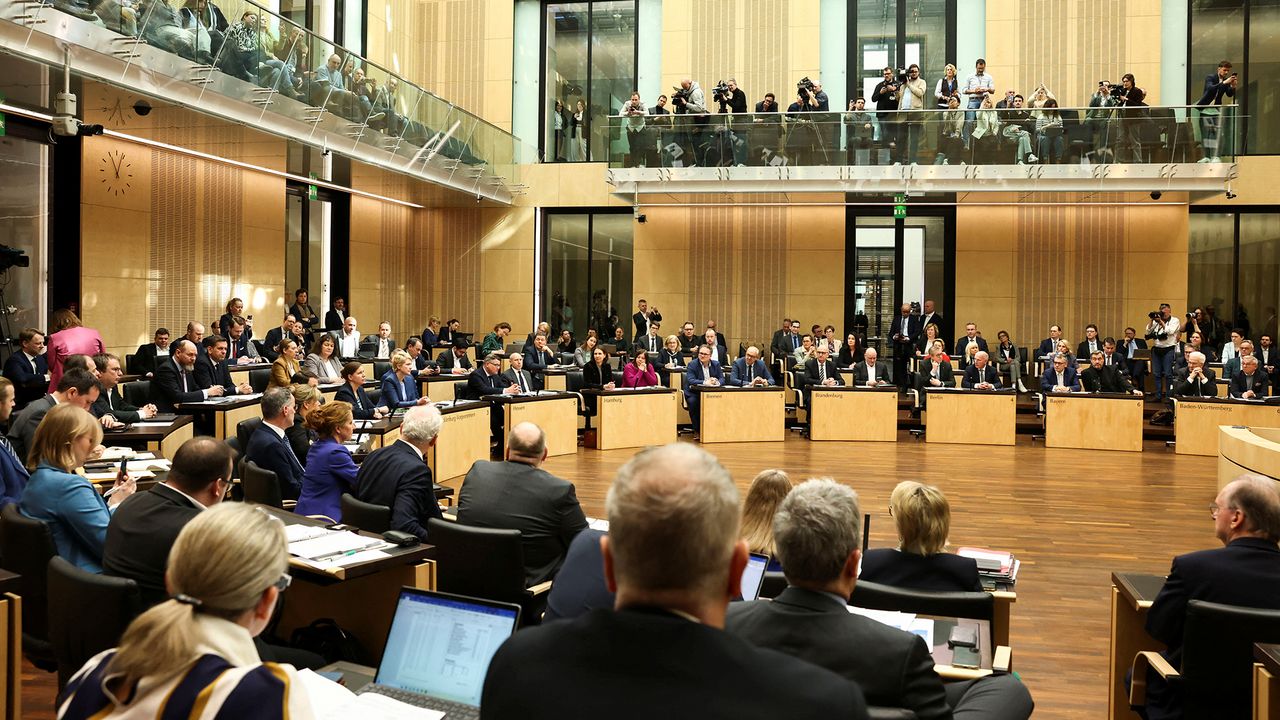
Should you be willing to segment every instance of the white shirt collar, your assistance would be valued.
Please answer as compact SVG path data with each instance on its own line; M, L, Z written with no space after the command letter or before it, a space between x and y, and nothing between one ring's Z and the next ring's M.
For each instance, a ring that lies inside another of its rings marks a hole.
M417 447L402 437L397 439L397 441L409 447L417 454L420 459L423 459L423 452Z
M272 423L263 421L263 425L269 428L280 438L285 438L285 430L277 426Z
M207 506L197 500L193 497L174 486L165 482L160 484L169 489L183 496L195 505L198 509L203 510L207 509Z

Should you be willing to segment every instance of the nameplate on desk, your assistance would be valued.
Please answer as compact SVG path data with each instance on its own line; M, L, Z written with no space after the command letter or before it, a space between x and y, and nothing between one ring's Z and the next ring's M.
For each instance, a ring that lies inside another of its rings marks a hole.
M1205 411L1213 411L1226 414L1232 412L1232 407L1236 403L1210 403L1187 401L1180 401L1179 406L1184 408Z
M602 399L602 403L609 404L621 404L625 401L619 397L606 397Z
M811 392L813 397L828 399L841 399L845 398L847 394L845 392L837 391L829 391L831 390L823 391L815 390Z
M442 418L444 423L451 423L460 422L468 419L468 417L461 414L455 413L453 414L443 415Z

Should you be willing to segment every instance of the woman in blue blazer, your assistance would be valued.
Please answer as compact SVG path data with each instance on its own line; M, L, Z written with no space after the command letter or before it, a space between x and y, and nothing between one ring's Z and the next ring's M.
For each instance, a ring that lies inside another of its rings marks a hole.
M312 410L307 419L307 425L320 436L308 452L301 492L295 509L296 513L303 515L322 515L334 521L341 521L341 494L354 490L357 467L344 443L354 435L354 421L351 407L347 402L336 401Z
M406 408L427 403L429 399L420 397L414 372L414 361L404 350L396 350L390 358L391 369L381 377L382 404L390 408Z
M335 400L349 403L352 407L353 418L363 420L377 420L387 413L388 409L385 404L376 406L364 389L366 379L363 369L363 365L359 362L352 361L345 364L340 374L345 384L335 392Z
M98 421L84 409L69 403L52 408L36 430L28 460L28 468L33 471L19 505L20 511L26 516L46 523L50 529L58 555L83 570L100 574L106 531L112 512L136 487L133 481L117 481L118 488L107 501L85 478L74 473L75 468L82 466L101 441L103 431Z

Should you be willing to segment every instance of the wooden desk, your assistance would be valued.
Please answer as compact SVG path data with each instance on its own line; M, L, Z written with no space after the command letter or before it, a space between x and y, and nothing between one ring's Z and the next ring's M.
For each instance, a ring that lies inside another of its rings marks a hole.
M667 444L676 441L676 410L680 403L676 391L662 385L656 388L605 390L583 390L582 395L593 395L597 397L597 411L593 422L597 432L596 449L603 450L642 447Z
M567 368L546 369L543 373L544 389L561 392L567 391L567 376L570 369Z
M279 632L286 638L296 628L303 627L320 618L331 618L344 629L349 631L373 657L381 657L400 588L406 586L427 589L435 589L434 546L422 544L408 548L385 549L387 557L331 571L320 570L295 558L290 558L290 572L296 580L282 599ZM287 524L323 525L324 523L280 509L260 506ZM371 533L360 532L364 536L377 537Z
M1175 450L1177 454L1216 456L1219 452L1219 437L1218 426L1227 425L1274 428L1280 427L1280 405L1260 402L1210 398L1182 399L1174 398L1175 424Z
M923 415L927 442L993 445L1014 445L1016 435L1016 393L1007 391L927 389L927 405Z
M22 717L21 703L22 693L22 598L17 594L20 583L20 576L7 570L0 570L0 637L0 702L0 719L15 720Z
M502 413L504 430L499 441L504 454L506 436L515 425L524 422L531 422L539 426L546 435L547 450L549 457L577 453L578 400L576 396L553 393L536 395L491 395L484 399L494 404L494 410Z
M751 388L717 387L700 386L695 389L699 394L701 420L700 439L702 443L735 442L783 441L786 435L784 389L777 386Z
M1068 393L1064 394L1047 394L1046 399L1045 428L1045 447L1141 452L1143 448L1144 399L1131 394L1094 394Z
M458 385L465 386L468 375L454 375L445 373L437 375L421 375L417 377L421 396L428 397L434 402L453 402L459 398Z
M676 419L677 425L692 425L692 420L683 401L684 373L684 367L672 368L661 366L654 366L659 379L662 384L675 390L680 393L677 397Z
M399 438L400 433L399 429L402 422L402 417L387 417L377 420L355 420L356 434L363 446L368 439L367 449L371 451L388 446Z
M1256 643L1254 647L1254 656L1257 661L1254 666L1254 691L1253 714L1254 720L1280 720L1280 645Z
M173 422L164 427L140 427L136 424L125 431L104 434L103 445L116 445L139 449L144 449L166 459L172 459L178 448L193 437L194 425L192 415L178 415Z
M489 460L491 434L490 415L493 410L489 404L481 401L464 401L449 407L442 408L443 422L435 444L428 453L427 460L432 472L433 480L437 483L465 475L476 460Z
M261 395L256 394L248 396L239 396L228 402L214 402L206 401L195 403L185 403L178 408L178 412L186 414L197 413L212 413L214 417L214 433L217 438L225 440L229 437L234 437L239 422L254 417L261 417Z
M810 439L816 441L897 441L898 394L896 388L858 388L847 386L813 387L810 394L809 422L810 426Z
M1165 580L1162 576L1112 572L1111 626L1109 669L1110 702L1109 719L1116 720L1123 718L1138 718L1137 714L1129 709L1128 695L1125 686L1125 677L1132 665L1133 658L1139 651L1152 650L1160 651L1166 648L1147 634L1145 628L1147 613Z
M1262 474L1280 482L1280 428L1253 428L1233 426L1219 426L1218 488L1220 489L1243 473L1249 472Z

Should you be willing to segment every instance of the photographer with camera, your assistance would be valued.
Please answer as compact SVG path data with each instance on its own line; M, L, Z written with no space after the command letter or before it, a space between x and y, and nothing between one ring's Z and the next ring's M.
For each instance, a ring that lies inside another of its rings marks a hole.
M1155 383L1157 400L1166 400L1169 396L1175 351L1178 345L1179 330L1180 324L1178 319L1172 316L1170 305L1162 302L1158 311L1149 313L1149 321L1145 331L1144 337L1151 342L1151 365Z
M1111 84L1106 80L1098 82L1098 87L1088 103L1089 109L1086 114L1086 125L1090 132L1095 160L1099 162L1103 161L1103 156L1109 154L1109 144L1108 129L1113 113L1109 108L1114 107L1118 102L1111 96Z
M1119 131L1116 135L1119 139L1119 147L1128 149L1129 153L1126 162L1143 163L1141 145L1141 126L1148 121L1145 101L1146 91L1136 86L1135 76L1129 72L1122 76L1121 87L1112 87L1112 94L1120 110L1116 112L1116 120L1120 125Z
M822 105L818 99L819 85L804 76L797 84L797 99L787 108L788 133L786 145L790 163L794 165L809 165L826 156L826 145L819 125L825 116L816 114L821 111Z
M738 86L734 77L717 84L713 96L719 106L719 113L724 114L745 114L747 110L747 102L745 94ZM746 137L742 134L731 130L731 120L725 118L723 139L727 140L731 147L731 153L720 152L720 165L745 165L747 152ZM731 156L733 162L728 162Z
M900 159L903 164L916 164L920 136L923 130L924 117L921 113L925 106L926 83L920 76L920 67L912 63L907 69L905 77L899 75L900 88L898 109L899 131L899 140L905 151Z
M646 128L645 116L649 113L641 100L638 92L633 92L629 101L624 104L620 112L623 117L622 125L625 129L628 145L627 167L653 166L652 155L654 148L653 140Z
M1206 77L1203 95L1196 104L1200 107L1200 121L1202 129L1203 157L1200 162L1221 162L1222 154L1230 154L1230 143L1221 141L1222 108L1225 98L1234 98L1238 84L1238 74L1232 71L1232 63L1223 59L1218 65L1216 72ZM1229 142L1231 135L1229 129L1225 136ZM1223 152L1224 146L1228 152Z
M672 166L676 167L705 164L705 141L703 137L703 130L708 121L705 94L699 84L689 78L684 78L678 86L674 88L671 99L675 109L675 115L682 116L694 115L699 117L683 117L675 119L673 143L679 147L681 154L673 159Z
M889 150L891 155L896 156L900 130L897 122L896 111L899 105L899 94L901 87L892 67L885 67L882 71L884 79L873 88L872 99L876 107L876 118L881 128L880 141Z

